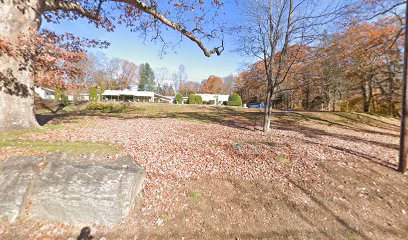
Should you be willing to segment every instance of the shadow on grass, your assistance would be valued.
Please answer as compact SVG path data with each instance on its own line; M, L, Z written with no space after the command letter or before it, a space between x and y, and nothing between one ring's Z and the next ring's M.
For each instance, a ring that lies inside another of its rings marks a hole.
M40 126L44 126L46 124L50 121L59 116L62 116L58 114L37 114L35 115L37 122L38 122Z

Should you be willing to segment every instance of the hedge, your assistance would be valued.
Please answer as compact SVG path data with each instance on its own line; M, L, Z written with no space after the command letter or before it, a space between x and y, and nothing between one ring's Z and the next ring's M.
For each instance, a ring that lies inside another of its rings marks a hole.
M87 110L99 111L105 113L117 113L122 112L126 110L130 110L129 104L121 102L117 103L113 103L107 102L109 103L103 102L89 102L86 107Z
M188 104L203 104L203 102L202 97L198 95L190 94L188 100Z
M182 95L179 93L177 93L176 98L176 103L178 104L182 104Z
M242 100L240 96L238 94L234 93L231 95L230 96L228 100L227 105L232 106L242 106Z

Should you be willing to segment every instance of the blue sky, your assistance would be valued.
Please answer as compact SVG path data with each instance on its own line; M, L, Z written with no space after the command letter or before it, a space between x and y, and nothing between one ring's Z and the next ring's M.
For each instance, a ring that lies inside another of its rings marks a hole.
M205 56L196 44L185 38L183 40L178 47L168 50L164 56L160 54L162 47L162 43L152 43L148 37L145 41L141 38L139 33L133 33L119 24L114 32L107 32L103 30L97 29L83 20L77 21L63 21L59 24L51 24L44 21L42 27L48 29L52 30L58 33L69 32L82 37L92 38L102 40L106 40L111 43L110 47L106 50L102 50L108 57L116 57L126 59L137 64L148 62L154 68L165 67L169 69L170 73L177 70L180 64L184 65L190 80L199 82L211 75L215 75L224 77L232 73L237 73L244 64L245 60L240 55L233 52L235 44L233 40L226 36L224 44L225 48L224 52L219 56L214 55L209 58ZM237 18L238 10L233 3L228 3L225 11L229 20L232 21ZM180 35L176 31L170 30L165 35L167 40L174 43L178 42ZM221 43L217 41L215 42L206 44L210 50Z

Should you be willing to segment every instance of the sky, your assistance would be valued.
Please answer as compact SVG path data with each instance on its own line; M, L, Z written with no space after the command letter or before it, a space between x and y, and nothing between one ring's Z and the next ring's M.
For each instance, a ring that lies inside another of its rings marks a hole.
M236 47L234 40L227 36L224 40L224 45L225 49L220 56L205 57L201 49L194 43L188 39L184 38L180 44L173 49L168 50L166 54L160 54L163 46L161 43L152 43L149 38L143 40L138 33L131 32L119 24L114 32L106 32L105 30L97 29L92 25L88 24L86 20L78 20L76 21L63 21L59 24L54 24L43 21L42 28L48 29L60 33L69 32L81 37L91 38L110 42L110 46L107 50L95 49L89 51L102 51L109 57L126 59L139 65L147 62L155 69L162 67L169 69L170 74L178 69L180 64L184 65L190 81L200 82L212 75L223 77L238 73L243 66L249 62L246 59L234 51ZM227 3L225 11L229 20L234 21L239 13L238 9L232 1ZM166 40L176 44L180 38L180 34L174 30L170 30L165 34ZM220 45L219 40L205 45L210 49Z

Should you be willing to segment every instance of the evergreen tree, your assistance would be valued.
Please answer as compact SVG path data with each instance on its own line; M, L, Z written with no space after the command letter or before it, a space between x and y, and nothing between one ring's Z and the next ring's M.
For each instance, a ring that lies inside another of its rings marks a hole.
M140 78L138 88L139 91L154 91L155 85L155 81L154 83L155 77L154 72L148 63L144 63L146 64L141 64L139 68L139 76Z
M176 103L178 104L182 104L182 99L183 101L182 96L180 93L177 93L176 98Z
M227 105L232 106L242 106L242 100L240 96L238 94L234 93L229 97L227 104Z

